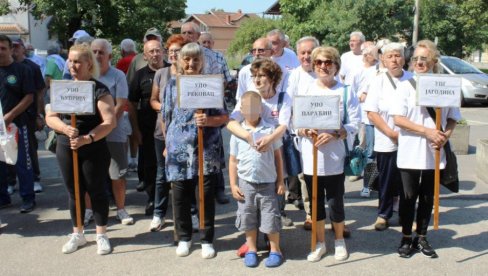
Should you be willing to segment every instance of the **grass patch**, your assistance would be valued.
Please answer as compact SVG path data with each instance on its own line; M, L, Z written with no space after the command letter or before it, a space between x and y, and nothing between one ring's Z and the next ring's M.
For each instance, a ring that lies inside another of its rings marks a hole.
M488 74L488 69L479 69L486 74Z

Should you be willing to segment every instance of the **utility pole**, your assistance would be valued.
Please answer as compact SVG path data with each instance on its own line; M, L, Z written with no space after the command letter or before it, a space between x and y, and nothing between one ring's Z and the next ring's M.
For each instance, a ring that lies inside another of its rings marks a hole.
M420 0L415 0L415 4L414 11L415 11L414 18L413 32L412 39L412 46L415 46L418 40L418 32L419 22L420 4Z

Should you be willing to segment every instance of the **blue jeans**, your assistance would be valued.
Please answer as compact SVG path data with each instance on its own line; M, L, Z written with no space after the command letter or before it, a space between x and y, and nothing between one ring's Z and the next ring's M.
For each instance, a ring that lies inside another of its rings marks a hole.
M29 142L27 126L23 125L18 127L18 152L17 163L15 164L15 168L19 181L19 193L24 202L30 202L35 200L33 167L29 152ZM7 178L8 170L6 162L0 162L0 204L10 203L11 201L7 191L7 185L8 187Z
M374 147L374 125L364 124L365 138L365 151L366 155L368 158L368 163L372 163L375 158ZM366 182L366 178L363 178L363 188L368 188L368 183Z
M165 148L165 141L154 138L155 148L157 163L157 171L155 185L154 211L154 216L162 218L165 217L167 211L168 205L168 198L170 187L170 183L166 182L165 169L165 159L163 155L163 152Z

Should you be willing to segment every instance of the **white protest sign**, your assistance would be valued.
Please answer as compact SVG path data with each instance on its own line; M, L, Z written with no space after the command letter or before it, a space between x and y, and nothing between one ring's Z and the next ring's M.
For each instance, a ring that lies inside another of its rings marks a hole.
M51 110L56 113L73 114L95 114L95 106L94 91L95 83L91 81L79 81L57 80L51 81L50 90Z
M177 77L178 97L178 107L181 108L195 109L222 108L224 103L223 100L224 94L223 79L223 75L181 75Z
M7 140L7 130L4 119L3 110L1 104L0 106L0 144L4 144Z
M340 95L306 96L295 95L293 103L293 126L297 128L324 129L335 130L340 129L341 125L340 112L339 108L340 100Z
M460 107L461 103L461 77L444 74L422 74L418 76L417 85L417 105L429 107Z

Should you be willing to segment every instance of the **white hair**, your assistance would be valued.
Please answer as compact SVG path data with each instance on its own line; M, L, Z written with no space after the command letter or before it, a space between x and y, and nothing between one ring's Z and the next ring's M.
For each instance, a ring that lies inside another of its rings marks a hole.
M122 40L120 44L120 48L124 51L128 53L132 53L131 52L135 53L137 52L136 48L136 44L132 39L128 38Z
M278 29L275 29L267 33L267 37L271 36L278 35L281 41L285 41L286 40L285 35L282 31Z
M363 33L360 31L355 31L350 34L350 38L355 37L353 36L359 37L360 41L363 42L365 41L365 37Z
M190 26L193 30L193 31L197 33L201 33L200 28L196 23L192 22L187 22L183 24L182 27L186 25L186 26Z
M93 40L92 45L95 44L99 44L103 45L104 49L108 55L112 53L112 46L110 42L106 39L100 38L98 38Z
M303 43L309 41L313 42L314 46L313 47L314 49L321 45L320 44L318 40L318 39L312 36L307 36L300 38L296 43L296 50L298 51L299 46Z
M392 51L396 51L400 52L401 56L404 57L404 49L405 47L401 44L396 42L392 42L382 47L381 50L382 54L385 54Z

